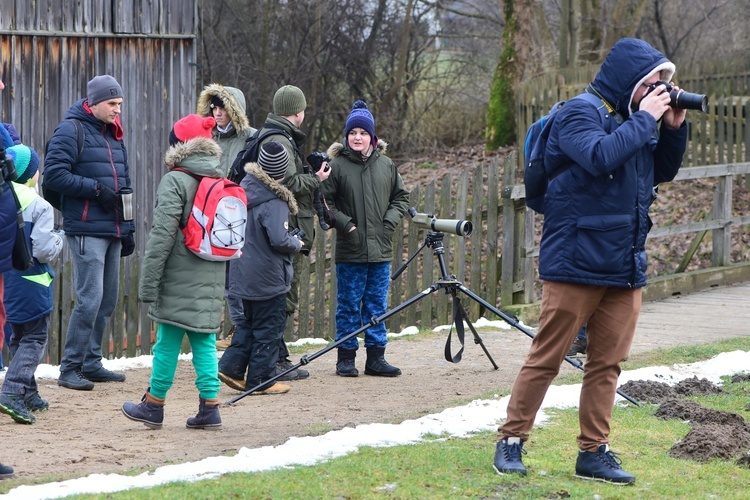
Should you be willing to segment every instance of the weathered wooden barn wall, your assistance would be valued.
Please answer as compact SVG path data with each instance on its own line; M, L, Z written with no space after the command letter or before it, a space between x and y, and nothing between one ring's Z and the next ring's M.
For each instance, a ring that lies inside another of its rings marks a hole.
M136 231L137 251L133 256L123 259L121 294L117 313L109 328L110 346L114 355L135 354L137 345L150 352L150 323L145 315L145 308L137 303L134 284L149 228L157 184L165 170L162 159L171 125L178 118L195 110L197 0L1 0L0 5L0 77L7 87L0 94L0 120L13 123L20 132L23 142L37 150L43 156L45 144L71 105L86 94L86 83L97 74L110 74L119 81L125 94L122 116L130 169L136 196ZM58 362L74 296L70 256L66 249L55 265L57 271L56 306L51 329L48 353L50 362Z

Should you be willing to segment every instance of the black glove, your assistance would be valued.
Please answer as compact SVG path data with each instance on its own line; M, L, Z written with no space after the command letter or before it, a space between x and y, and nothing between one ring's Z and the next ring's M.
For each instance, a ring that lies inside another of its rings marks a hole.
M121 250L121 257L125 257L130 255L134 252L135 248L135 244L134 233L131 232L126 235L122 237L121 242L122 245Z
M336 223L336 219L334 211L329 207L326 201L324 196L321 194L320 198L323 206L323 219L326 225L327 225L331 228L334 228Z
M110 211L114 211L117 207L120 202L119 197L115 191L108 187L98 182L97 187L98 194L95 199L105 210Z
M332 229L326 221L326 206L323 200L323 196L318 188L314 192L313 200L315 209L317 213L320 227L325 231Z

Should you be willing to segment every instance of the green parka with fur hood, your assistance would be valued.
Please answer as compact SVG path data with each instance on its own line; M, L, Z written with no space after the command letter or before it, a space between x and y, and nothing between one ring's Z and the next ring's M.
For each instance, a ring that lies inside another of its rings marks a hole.
M212 132L213 137L222 149L222 155L221 164L225 174L227 175L238 152L244 148L247 139L255 133L256 129L250 126L246 113L246 101L243 92L236 88L213 83L206 86L198 97L197 112L200 116L212 116L211 102L213 97L218 97L225 105L224 107L232 123L232 129L222 134L216 126Z
M362 156L340 143L335 143L329 147L327 152L331 159L331 173L327 180L321 184L321 191L335 215L335 227L337 231L335 259L337 263L367 263L386 262L392 260L392 241L394 231L409 207L409 194L393 161L385 155L387 145L386 141L378 140L376 148L364 162ZM350 231L355 225L357 230Z
M197 179L187 173L172 170L178 166L196 175L218 178L226 177L220 162L221 148L212 139L196 138L183 143L179 143L169 148L165 154L165 163L170 171L162 178L158 188L152 228L149 235L142 264L139 286L139 299L150 304L148 316L156 322L173 325L187 330L209 334L219 332L222 318L226 263L209 261L200 258L187 249L184 236L181 229L187 222L199 183Z

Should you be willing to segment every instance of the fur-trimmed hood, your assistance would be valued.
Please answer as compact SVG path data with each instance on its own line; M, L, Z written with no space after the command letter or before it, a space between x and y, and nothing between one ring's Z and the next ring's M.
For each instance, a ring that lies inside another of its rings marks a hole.
M164 155L164 163L170 171L177 166L182 167L198 175L218 178L225 177L225 173L220 164L220 160L222 153L220 146L213 139L198 137L183 143L179 143L169 148Z
M345 151L349 154L353 154L353 151L343 144L338 142L337 142L328 147L327 153L330 158L334 158L340 155ZM378 139L376 149L381 155L385 155L387 150L388 144L387 142L381 139Z
M225 86L217 83L213 83L206 86L199 96L197 107L197 114L204 116L212 116L210 104L214 96L220 98L225 105L225 108L235 129L240 133L250 129L249 121L246 115L246 102L243 92L237 88Z
M271 192L288 205L291 215L296 215L298 212L298 205L292 192L278 181L271 178L262 168L258 163L246 163L244 168L245 172L257 180L261 184L267 187ZM267 200L258 198L258 197L248 195L248 206L255 206Z

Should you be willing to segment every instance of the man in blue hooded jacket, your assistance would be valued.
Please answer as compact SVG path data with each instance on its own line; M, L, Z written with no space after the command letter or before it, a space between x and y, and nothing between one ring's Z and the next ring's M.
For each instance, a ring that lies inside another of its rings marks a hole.
M670 108L670 94L660 82L669 82L676 68L665 56L642 40L624 38L614 45L587 91L599 97L608 110L607 119L616 123L603 123L598 109L585 99L572 99L558 113L545 152L545 164L550 172L562 172L552 178L544 199L545 217L539 257L540 275L543 283L540 325L526 360L516 380L507 409L507 421L500 427L493 467L500 473L527 474L521 459L523 448L548 388L558 372L569 347L583 324L587 324L587 358L580 399L576 477L620 484L633 484L636 477L622 470L620 459L609 448L610 425L621 361L628 356L641 306L641 291L646 282L645 238L652 224L648 214L656 184L672 180L680 167L687 140L686 110Z
M75 390L92 390L95 382L124 381L126 376L106 370L102 364L102 344L104 331L114 311L119 293L119 279L120 257L133 252L133 222L124 220L119 189L131 186L127 153L123 140L124 134L120 121L123 92L118 82L110 75L99 75L87 83L87 96L71 106L50 140L45 159L44 189L50 188L62 195L63 228L73 259L74 280L77 300L68 325L58 385Z

